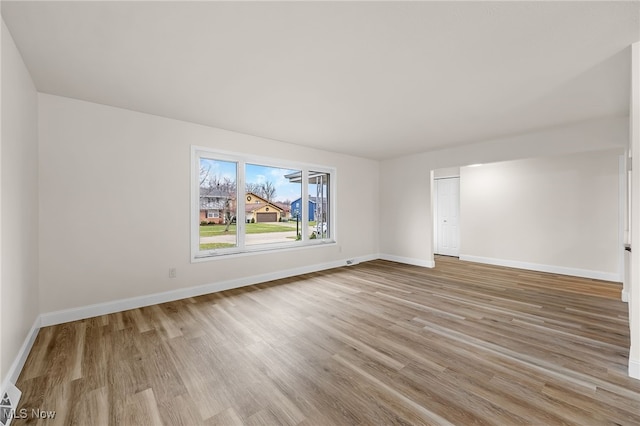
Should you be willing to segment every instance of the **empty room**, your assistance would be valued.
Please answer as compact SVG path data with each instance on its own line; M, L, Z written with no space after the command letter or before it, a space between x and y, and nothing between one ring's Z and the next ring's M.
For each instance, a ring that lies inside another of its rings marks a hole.
M0 189L0 425L470 425L640 425L640 171L640 12L639 1L316 1L2 1Z

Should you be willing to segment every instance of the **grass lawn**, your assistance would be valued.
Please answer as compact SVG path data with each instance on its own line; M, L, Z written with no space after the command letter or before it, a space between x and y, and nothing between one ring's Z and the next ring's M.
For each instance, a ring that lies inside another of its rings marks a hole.
M295 227L276 223L248 223L246 226L246 234L257 234L275 232L284 232L291 231L295 233ZM209 237L221 235L236 234L236 225L232 224L229 228L229 232L225 233L225 225L210 225L200 226L200 237Z

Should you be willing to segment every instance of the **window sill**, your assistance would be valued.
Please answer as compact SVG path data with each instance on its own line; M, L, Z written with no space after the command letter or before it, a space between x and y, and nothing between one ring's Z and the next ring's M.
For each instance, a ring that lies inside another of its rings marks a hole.
M336 241L332 239L330 240L309 241L303 244L298 245L274 246L249 247L242 251L225 251L213 252L202 254L193 255L191 259L191 263L198 263L217 260L237 258L269 253L279 253L303 250L336 245Z

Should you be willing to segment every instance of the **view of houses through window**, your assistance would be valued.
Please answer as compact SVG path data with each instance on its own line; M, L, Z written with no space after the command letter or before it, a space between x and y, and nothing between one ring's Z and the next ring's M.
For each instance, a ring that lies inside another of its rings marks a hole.
M325 240L330 238L330 171L299 170L247 162L218 159L215 155L200 153L197 158L199 168L198 183L199 204L198 251L204 254L208 252L237 252L246 247L273 245L278 248L284 244L303 244L312 240ZM306 203L303 203L303 192L306 192ZM243 182L240 188L237 182ZM306 185L303 189L303 178Z
M245 220L247 224L245 233L247 245L289 242L298 240L299 224L296 230L296 223L292 219L290 207L292 200L301 197L301 182L292 182L286 176L300 171L250 164L246 164L245 175L246 179L245 190Z
M237 174L238 164L233 162L219 160L201 159L199 172L200 240L200 250L207 250L234 247L238 244L235 220L237 213L236 204Z

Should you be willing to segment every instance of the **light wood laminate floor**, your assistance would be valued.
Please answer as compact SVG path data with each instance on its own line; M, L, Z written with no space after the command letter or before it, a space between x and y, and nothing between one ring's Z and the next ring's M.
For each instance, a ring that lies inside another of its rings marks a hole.
M620 299L620 284L462 262L454 258L438 257L435 270L382 261L376 261L44 328L40 332L17 384L23 392L21 408L57 411L55 420L17 419L14 424L136 425L140 424L189 425L383 425L393 424L518 425L523 424L640 425L640 382L627 377L629 337L627 307Z

